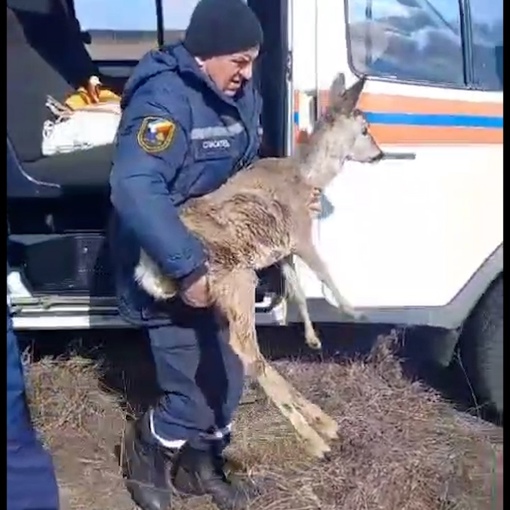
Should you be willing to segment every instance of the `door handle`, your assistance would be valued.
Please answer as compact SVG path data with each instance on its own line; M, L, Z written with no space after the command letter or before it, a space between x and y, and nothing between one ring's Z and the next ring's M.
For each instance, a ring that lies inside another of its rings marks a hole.
M416 153L414 152L401 152L383 151L383 155L381 159L384 160L415 160L416 158Z

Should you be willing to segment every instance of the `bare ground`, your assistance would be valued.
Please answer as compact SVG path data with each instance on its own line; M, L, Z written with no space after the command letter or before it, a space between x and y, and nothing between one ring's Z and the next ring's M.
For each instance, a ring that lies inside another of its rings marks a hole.
M252 389L236 420L236 435L230 453L263 488L262 495L252 503L251 510L502 510L502 429L457 412L433 390L406 377L393 351L394 338L381 338L369 355L352 360L305 361L276 361L274 365L311 399L337 418L340 424L341 439L335 446L331 460L318 462L307 457L285 421L257 390ZM116 452L126 425L126 415L136 414L156 395L150 362L135 354L136 365L126 370L122 365L127 355L123 350L118 353L118 364L105 361L101 354L78 351L58 359L46 357L29 365L29 391L34 419L55 458L64 510L130 510L136 508L125 490L116 458ZM216 508L204 498L177 501L174 510L211 510Z

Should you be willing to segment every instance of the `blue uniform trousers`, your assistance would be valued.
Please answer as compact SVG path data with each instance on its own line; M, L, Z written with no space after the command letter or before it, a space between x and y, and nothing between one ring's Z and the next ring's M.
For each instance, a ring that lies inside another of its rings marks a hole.
M32 425L26 400L24 376L17 340L12 327L12 322L7 307L7 510L58 510L59 504L58 489L53 465L51 457L41 444Z
M220 330L211 309L193 309L180 302L173 307L172 314L174 318L172 325L149 328L148 332L159 384L164 394L152 411L151 422L152 432L163 444L170 448L178 448L186 441L196 448L206 449L211 447L211 442L222 450L230 441L230 425L242 395L244 378L243 365L228 343L227 331Z

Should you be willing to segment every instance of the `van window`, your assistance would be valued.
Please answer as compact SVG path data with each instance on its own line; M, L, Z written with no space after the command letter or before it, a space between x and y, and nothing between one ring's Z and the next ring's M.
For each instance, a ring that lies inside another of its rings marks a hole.
M495 90L499 91L503 90L503 4L502 0L470 0L470 9L472 26L473 52L474 80L477 87L486 90Z
M91 44L85 45L93 60L139 60L149 49L157 47L157 19L155 2L146 0L74 0L76 16L79 22L82 31L88 31L91 37Z
M458 1L446 0L346 0L348 8L348 25L350 56L351 64L355 72L411 82L420 82L435 85L447 85L464 88L465 83L461 29L460 5Z
M164 37L165 44L171 44L183 38L185 29L187 28L192 13L199 0L188 0L175 2L175 1L168 0L163 2Z

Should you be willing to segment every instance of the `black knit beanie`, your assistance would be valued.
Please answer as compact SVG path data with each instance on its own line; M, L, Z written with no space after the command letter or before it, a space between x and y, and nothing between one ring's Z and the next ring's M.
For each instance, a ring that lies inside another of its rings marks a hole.
M192 55L203 58L226 55L247 50L254 47L263 45L263 32L258 18L248 5L241 0L200 0L193 11L184 39L184 45Z

